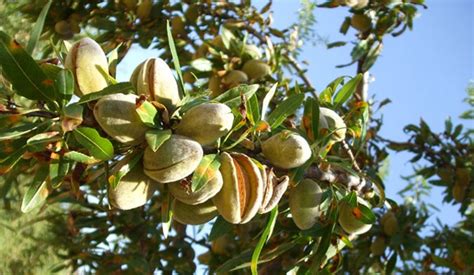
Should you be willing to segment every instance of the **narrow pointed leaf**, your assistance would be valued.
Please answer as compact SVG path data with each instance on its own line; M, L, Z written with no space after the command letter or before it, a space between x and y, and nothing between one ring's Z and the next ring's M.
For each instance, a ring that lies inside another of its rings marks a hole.
M162 144L170 138L172 134L171 130L167 129L169 130L151 130L146 132L145 137L147 141L148 145L149 145L153 152L156 152Z
M114 151L112 143L107 139L100 136L96 129L85 127L80 127L73 131L75 139L83 146L87 149L94 158L101 160L107 160L111 159L114 155Z
M34 49L35 49L41 35L48 12L52 2L52 0L49 0L46 4L41 11L33 28L30 35L30 38L27 45L26 50L30 55L33 54Z
M232 108L232 107L236 107L240 105L241 103L241 95L245 95L246 98L249 98L253 96L258 89L260 85L254 84L252 85L240 85L231 89L216 97L214 100L225 104Z
M183 94L183 96L186 96L186 91L184 87L184 83L178 56L175 45L173 37L171 30L170 23L168 20L166 26L168 41L171 53L173 60L175 71L177 72L180 88Z
M271 212L266 226L252 255L251 264L251 271L253 275L257 275L258 274L258 270L257 266L259 257L264 245L269 239L270 238L274 228L278 214L278 206L276 206Z
M336 94L334 98L334 104L336 109L343 105L347 100L351 98L355 91L356 91L357 87L362 79L362 74L358 74L357 76L353 78L345 84L344 85Z
M36 207L40 204L47 198L48 194L47 183L46 179L49 173L49 169L46 167L40 167L36 172L35 176L33 179L33 181L27 190L23 198L21 207L21 211L24 213L31 211L32 209Z
M292 114L294 114L296 110L300 107L304 99L304 94L296 94L289 96L286 100L282 101L268 117L268 121L270 125L271 129L274 129L280 125L286 118Z
M20 44L0 30L0 65L6 78L12 83L14 88L18 94L29 99L36 100L43 100L51 102L55 101L54 80L48 78L35 61L21 46Z
M108 86L100 91L88 94L81 97L77 104L81 104L97 100L107 95L120 93L125 94L131 93L135 90L130 82L122 82Z

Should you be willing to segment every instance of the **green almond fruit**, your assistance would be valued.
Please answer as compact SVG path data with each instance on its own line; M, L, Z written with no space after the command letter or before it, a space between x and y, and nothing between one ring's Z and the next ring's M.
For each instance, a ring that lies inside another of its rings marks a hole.
M234 70L227 72L227 73L222 79L222 83L228 87L228 88L232 88L241 84L244 83L248 82L248 78L247 74L242 71L238 70Z
M383 228L383 232L388 236L392 236L396 234L399 230L399 227L397 219L395 215L392 211L389 211L383 215L381 219L381 223Z
M370 247L371 253L375 256L379 256L383 255L386 247L385 240L385 238L381 236L377 236L372 243Z
M307 141L299 135L290 131L283 131L271 137L262 143L262 152L266 159L272 164L280 168L289 169L298 167L302 165L311 158L312 151Z
M232 128L234 117L231 110L227 105L219 103L204 103L188 110L183 116L181 121L176 129L176 133L182 135L192 138L202 145L212 145L221 137L227 134L230 130Z
M260 50L256 45L252 44L245 44L243 50L243 55L250 58L251 59L257 59L257 60L262 58L262 54Z
M222 175L218 170L215 176L210 180L199 190L192 192L190 184L184 184L181 182L177 182L169 183L168 185L170 193L178 200L186 204L193 205L200 204L208 200L213 197L221 190L223 183Z
M151 198L153 194L156 189L156 183L154 182L148 177L143 173L143 169L141 165L137 164L132 170L122 178L114 190L110 185L108 191L108 196L110 204L114 207L123 210L127 210L135 208L142 206Z
M136 102L138 96L131 94L113 94L102 97L95 105L93 111L95 119L106 133L114 139L121 143L129 145L135 145L145 141L145 134L148 128L141 120L136 110Z
M173 219L183 224L194 225L198 225L206 223L215 218L218 214L217 210L211 199L203 203L195 205L189 205L182 202L178 200L174 200L172 204Z
M320 187L317 182L309 179L303 179L296 187L290 189L289 200L289 206L292 217L293 220L299 229L304 230L310 229L312 227L317 223L321 214L320 207L323 191Z
M347 127L343 120L337 113L330 109L322 107L320 107L320 111L319 126L320 129L327 129L331 134L331 139L336 142L344 140L346 135Z
M166 183L178 181L190 175L198 166L203 156L203 151L201 145L192 139L178 135L173 135L160 146L155 153L149 146L145 150L143 161L145 174L151 178L161 183Z
M221 191L215 195L212 199L222 217L227 221L234 224L241 224L249 222L257 213L263 201L263 181L259 169L252 159L245 155L237 153L229 154L225 152L221 154L221 164L220 169L223 179L223 185Z
M248 61L244 64L244 65L242 69L243 72L247 74L247 76L251 79L259 79L271 74L271 68L268 64L263 61L253 59Z
M159 102L167 107L171 111L175 110L180 101L180 96L177 83L169 66L160 58L150 58L138 65L132 74L130 81L136 89L138 94L143 94L150 98L151 100Z
M351 23L352 27L353 27L361 32L364 32L370 29L371 25L371 20L367 15L363 14L354 14L351 18Z
M87 94L100 91L109 85L104 77L98 68L99 67L106 73L108 73L108 61L106 56L99 44L98 44L93 40L89 38L83 38L74 44L71 48L65 60L65 67L73 72L75 80L75 94L80 97Z
M356 210L358 208L352 208L346 203L344 202L340 204L338 221L340 225L344 230L346 232L350 234L354 234L358 235L363 234L370 230L372 226L371 224L366 224L361 221L359 217L357 217L358 214ZM359 197L357 199L358 204L361 204L370 207L370 205L366 201Z

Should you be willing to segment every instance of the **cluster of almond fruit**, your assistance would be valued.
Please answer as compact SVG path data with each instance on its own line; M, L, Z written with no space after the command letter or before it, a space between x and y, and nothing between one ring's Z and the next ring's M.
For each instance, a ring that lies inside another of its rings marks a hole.
M312 148L304 137L293 131L285 130L273 135L260 143L261 153L257 154L264 164L241 152L233 151L220 151L216 154L219 164L215 170L209 168L201 164L206 158L203 148L217 148L218 140L230 132L234 123L234 113L226 104L211 101L195 105L180 113L181 101L177 83L170 68L161 58L150 58L141 63L132 74L130 81L135 88L137 94L125 94L119 93L103 96L92 106L95 119L105 133L111 138L122 144L144 148L143 160L133 167L120 181L116 187L109 187L109 201L113 207L124 210L135 208L144 205L157 189L165 183L174 200L171 207L174 219L185 224L204 224L219 215L232 224L247 223L258 213L262 214L270 211L277 205L289 186L289 177L284 173L290 169L300 167L312 157ZM99 73L98 67L107 72L108 65L106 56L99 45L92 39L84 38L72 46L66 59L65 66L72 71L75 77L76 93L79 97L105 89L108 84L103 74ZM309 179L305 179L289 191L289 199L291 214L297 226L302 229L309 229L319 220L321 199L323 191L317 182ZM176 122L168 127L172 134L157 149L146 144L145 133L151 129L140 118L136 111L140 96L163 105L171 112L178 114ZM320 108L320 127L336 129L332 136L334 143L345 139L346 127L342 119L332 110ZM349 209L342 208L340 215L340 224L348 233L359 233L367 231L370 226L356 220ZM191 189L193 173L205 174L206 182L196 190Z

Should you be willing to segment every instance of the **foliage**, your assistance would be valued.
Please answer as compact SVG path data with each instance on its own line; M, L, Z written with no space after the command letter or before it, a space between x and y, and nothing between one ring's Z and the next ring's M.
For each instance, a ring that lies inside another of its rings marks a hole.
M406 132L412 135L407 142L388 141L377 134L384 122L374 117L377 107L367 97L368 71L381 53L383 38L389 34L396 36L413 27L413 20L423 1L369 1L367 6L350 8L340 30L344 35L351 26L358 31L350 64L358 63L355 77L337 77L318 94L297 59L299 45L311 34L312 14L300 14L301 38L294 28L280 30L272 27L271 2L259 10L246 0L238 3L223 1L100 1L74 0L70 1L53 1L45 19L42 41L35 49L42 59L36 61L19 43L4 32L0 32L0 65L2 69L0 92L0 148L0 173L4 179L22 177L27 180L1 184L4 202L13 195L15 188L26 189L21 209L26 212L40 206L63 213L66 219L48 219L47 225L58 247L57 254L66 260L64 268L102 273L126 271L132 273L152 273L157 270L167 273L193 273L196 269L195 256L211 272L225 272L233 270L243 273L294 271L305 273L348 271L353 272L430 271L440 267L469 272L468 262L472 262L472 241L455 243L447 240L472 239L471 205L473 193L471 129L463 133L462 125L454 127L448 120L444 134L433 133L425 122L406 126ZM210 148L205 147L207 157L193 177L183 181L193 181L192 190L199 190L219 165L217 155L224 151L245 153L260 165L270 163L261 153L261 144L272 135L290 130L302 136L311 146L312 156L305 164L290 170L273 167L277 176L290 176L290 190L304 178L316 179L324 190L320 207L323 214L312 228L300 231L290 218L287 192L271 213L258 215L247 224L232 225L220 216L207 226L190 227L171 220L170 204L173 198L164 184L144 206L126 211L110 207L107 195L132 168L149 142L155 152L166 142L188 109L208 101L225 103L231 109L235 119L232 129ZM107 95L137 93L139 88L130 83L119 83L114 79L116 67L133 44L160 49L162 58L176 70L182 99L176 111L147 96L139 96L136 112L149 129L143 143L136 145L121 144L106 133L93 116L94 104ZM68 40L87 36L93 36L109 56L109 68L100 72L107 79L108 87L75 100L72 94L79 77L64 67L65 56L71 52ZM404 192L408 200L401 204L385 198L383 180L377 175L385 169L389 149L415 153L412 163L419 163ZM439 226L427 237L422 236L432 209L422 201L428 184L444 186L448 203L455 197L466 220L454 228ZM360 235L346 233L338 223L339 212L344 204L350 206L357 220L374 225L368 233ZM269 67L262 76L248 79L230 79L231 72L245 71L245 63L257 59ZM329 108L342 116L347 133L320 123L320 107ZM35 29L42 29L42 20L36 20L48 2L37 0L21 6L22 15L37 23ZM303 4L312 8L336 8L351 1L331 1L317 6L308 0ZM371 247L377 238L382 238L382 252L375 253ZM364 27L351 19L356 16L370 19ZM462 197L456 197L454 188L461 177ZM357 196L369 200L373 209L357 203ZM49 212L42 211L37 213L38 219L46 219ZM346 45L346 41L330 43L329 47ZM200 246L208 250L198 256L196 252ZM5 30L14 31L13 25Z

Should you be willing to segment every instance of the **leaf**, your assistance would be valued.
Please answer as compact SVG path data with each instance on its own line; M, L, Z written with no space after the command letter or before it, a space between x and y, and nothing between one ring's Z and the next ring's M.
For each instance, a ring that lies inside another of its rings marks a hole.
M265 244L270 238L276 222L276 219L278 215L278 205L271 211L269 219L266 226L252 255L251 262L251 271L253 275L257 275L258 274L257 263L261 252Z
M335 42L334 42L326 44L327 49L328 49L344 46L348 43L344 41L337 41Z
M44 121L46 122L38 123L26 123L22 125L12 128L8 128L0 130L0 141L8 140L17 138L21 136L29 133L37 129L42 126L46 125L50 123L49 121Z
M233 228L232 224L228 223L222 216L218 216L216 220L213 225L208 238L208 241L213 241L227 233L231 231Z
M331 87L327 87L320 93L319 98L320 101L327 104L331 104L332 100L333 90Z
M251 261L252 252L247 250L232 258L221 265L216 269L216 274L221 274L229 271L233 271L249 267L251 265L250 261ZM284 243L264 253L258 263L263 263L271 261L296 246L298 240L294 240L289 243Z
M61 69L56 76L55 81L56 90L58 93L57 98L63 101L62 103L65 104L69 102L72 97L74 90L74 78L73 73L69 70Z
M101 161L92 157L76 151L69 151L64 154L64 158L70 160L82 163L89 165L97 163Z
M79 143L87 149L94 158L101 160L108 160L114 157L114 151L112 143L107 139L100 136L96 129L91 128L87 127L80 127L73 131L74 136L78 143Z
M306 132L307 136L309 140L314 141L318 139L319 131L319 120L320 112L318 98L310 97L306 99L302 120L302 123Z
M62 138L59 136L59 132L57 131L53 131L49 132L46 132L38 134L32 137L27 140L27 144L31 146L36 146L41 145L39 146L45 145L59 140Z
M63 132L67 132L72 131L78 127L83 121L83 106L78 104L70 104L72 105L65 106L63 109L63 114L61 118L61 125Z
M27 146L23 146L18 149L13 152L14 153L9 154L4 158L0 160L0 175L3 175L9 172L21 159L23 155L27 150Z
M92 93L87 94L81 97L77 104L81 104L97 100L107 95L120 93L125 94L131 93L135 90L130 82L121 82L116 84L110 85L100 91Z
M271 101L275 94L278 83L275 83L270 89L265 96L262 102L261 116L261 120L265 120L266 114L268 110L269 105Z
M335 224L334 224L327 226L323 233L317 246L317 248L313 256L312 257L312 263L309 271L311 275L312 274L317 274L320 268L320 265L326 260L325 256L330 246L331 242L331 238L333 230L334 230Z
M258 89L260 85L254 84L252 85L240 85L238 86L228 90L222 94L213 99L215 100L215 101L223 103L232 108L232 107L236 107L240 105L241 103L241 95L245 95L246 98L249 98L253 96Z
M52 161L49 166L49 175L50 181L52 188L56 188L60 187L61 183L63 182L64 178L69 172L71 166L70 162L66 160L64 156L61 156L59 160L56 161Z
M278 127L287 117L295 112L301 105L304 99L304 94L295 94L290 96L286 99L287 100L282 101L268 117L268 121L272 130Z
M190 64L191 66L192 67L198 71L203 72L208 72L212 70L212 66L213 66L212 62L205 58L197 58L199 59L192 60Z
M343 202L348 204L347 205L351 208L353 208L357 207L357 195L355 191L352 191L343 198Z
M173 60L175 70L177 73L179 81L181 91L183 92L183 96L186 96L187 94L184 86L184 82L182 74L178 56L175 45L171 29L169 20L167 20L167 24L166 26L168 41L170 50Z
M24 213L31 211L32 209L36 207L40 204L47 198L48 194L47 183L46 179L49 173L49 169L46 167L38 167L38 168L31 184L27 190L23 198L21 207L21 211Z
M30 38L27 45L26 50L26 52L30 54L31 55L36 47L42 32L44 26L45 20L52 2L52 0L49 0L46 4L41 11L33 28L30 34Z
M162 144L170 138L172 134L171 130L167 129L169 130L150 130L146 132L145 137L147 141L148 145L149 145L153 152L156 152Z
M0 30L0 65L3 69L3 73L12 84L18 94L19 95L32 100L43 100L51 102L55 100L54 82L52 79L48 79L46 75L28 53L23 49L19 43L12 39L6 34Z
M143 155L143 151L136 154L130 158L127 162L127 163L120 167L120 169L115 173L109 176L108 181L113 190L114 189L118 186L118 185L122 178L132 170L141 159Z
M198 166L195 170L192 177L191 190L192 192L196 192L200 190L205 184L215 177L219 169L220 165L220 160L217 154L210 154L204 156Z
M173 214L170 206L171 204L171 196L167 188L168 187L165 187L165 191L161 194L163 194L163 200L161 206L162 230L165 240L168 236L171 225L172 218Z
M370 208L362 204L358 204L358 206L354 209L359 209L361 215L358 217L357 218L362 222L366 224L374 224L376 221L376 217L375 215Z
M256 125L260 120L260 113L258 99L255 93L253 96L246 101L247 117L251 123L252 126Z
M136 111L140 119L143 123L149 127L155 127L155 123L154 119L158 112L154 105L151 103L147 101L143 101L136 109Z
M391 274L393 271L396 265L397 260L397 256L398 256L396 252L394 252L387 262L385 270L386 270L385 274Z
M363 76L362 74L358 74L357 76L353 78L344 85L336 94L334 100L334 104L336 109L343 105L348 99L352 97L352 96L356 90L360 81L362 80Z

